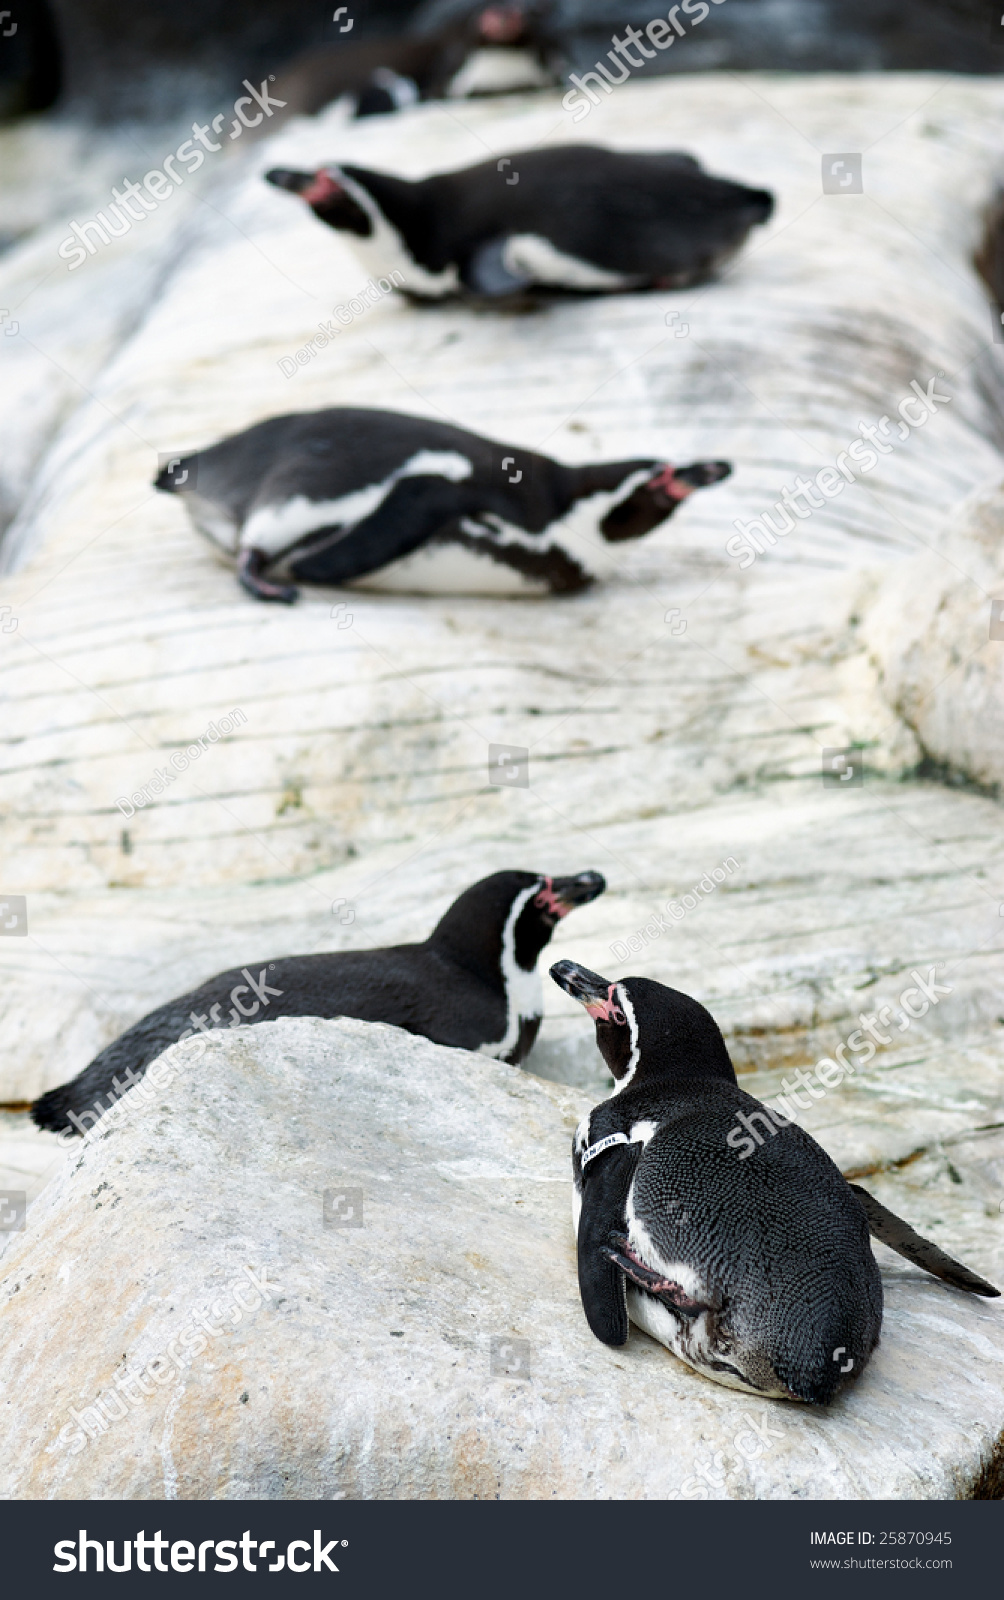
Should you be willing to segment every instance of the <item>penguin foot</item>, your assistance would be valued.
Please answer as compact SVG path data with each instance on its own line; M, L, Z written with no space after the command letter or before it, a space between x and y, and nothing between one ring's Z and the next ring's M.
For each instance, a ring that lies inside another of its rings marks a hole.
M270 560L265 552L251 547L241 551L237 567L238 581L247 592L259 600L289 604L294 603L298 597L298 591L294 586L274 584L262 575Z
M626 1235L611 1232L609 1236L610 1244L602 1249L602 1253L623 1271L625 1275L640 1288L657 1297L673 1309L692 1319L711 1308L708 1304L693 1299L686 1294L680 1284L653 1271L643 1263L631 1246Z

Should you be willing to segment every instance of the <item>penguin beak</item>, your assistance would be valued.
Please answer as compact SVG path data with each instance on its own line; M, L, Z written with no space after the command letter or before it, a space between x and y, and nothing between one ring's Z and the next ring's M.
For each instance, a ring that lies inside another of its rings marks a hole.
M587 904L598 897L606 889L606 881L599 872L587 871L575 876L558 878L545 877L543 887L535 898L535 904L541 909L560 919L577 907Z
M588 1014L596 1020L603 1020L623 1024L625 1020L624 1014L613 997L617 984L570 960L563 960L550 967L550 975L554 982L574 999L584 1006Z

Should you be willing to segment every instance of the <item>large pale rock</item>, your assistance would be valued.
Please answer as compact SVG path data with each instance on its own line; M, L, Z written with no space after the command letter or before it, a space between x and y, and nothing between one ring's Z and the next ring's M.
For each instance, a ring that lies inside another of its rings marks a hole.
M828 1411L746 1397L703 1380L637 1331L623 1350L608 1350L590 1336L579 1307L570 1221L569 1135L586 1099L479 1056L441 1049L385 1026L300 1019L250 1028L212 1042L200 1064L184 1066L177 1049L161 1059L164 1083L141 1104L139 1090L126 1097L119 1126L97 1134L35 1206L0 1263L0 1491L5 1497L105 1498L949 1498L970 1495L982 1481L1004 1420L1004 1326L1000 1306L952 1292L884 1253L887 1312L882 1343L861 1381ZM325 1192L331 1221L361 1207L362 1227L325 1227ZM1001 1262L986 1246L973 1263L992 1274ZM138 1372L148 1393L133 1383L116 1402L116 1382ZM100 1432L93 1407L104 1398L113 1420ZM183 1336L206 1318L205 1349ZM263 1302L247 1271L275 1287Z
M886 579L878 602L867 621L867 637L881 672L882 688L895 712L913 730L925 755L950 773L996 790L1004 783L1004 484L997 483L971 497L957 512L931 550L900 567Z

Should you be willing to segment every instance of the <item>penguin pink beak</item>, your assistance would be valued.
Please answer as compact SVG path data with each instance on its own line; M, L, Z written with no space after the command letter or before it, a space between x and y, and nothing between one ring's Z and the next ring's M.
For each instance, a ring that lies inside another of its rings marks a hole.
M622 1026L626 1024L626 1016L614 997L618 982L610 982L576 962L563 960L550 967L550 976L562 989L583 1006L589 1016L596 1020L603 1020Z
M661 471L648 481L645 487L650 491L662 493L669 501L680 502L694 492L696 486L683 481L677 476L675 467L667 464Z

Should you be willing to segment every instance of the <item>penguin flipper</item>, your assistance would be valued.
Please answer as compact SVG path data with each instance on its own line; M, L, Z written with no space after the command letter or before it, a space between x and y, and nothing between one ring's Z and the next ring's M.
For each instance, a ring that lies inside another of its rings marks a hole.
M526 272L514 272L504 258L509 239L506 235L479 244L464 263L460 273L461 280L465 287L475 293L490 297L500 297L516 293L529 287L534 280Z
M697 1317L704 1311L719 1308L711 1301L698 1301L687 1295L681 1284L647 1267L633 1250L626 1235L621 1233L613 1233L603 1253L637 1286L657 1297L689 1319Z
M454 522L468 509L463 485L431 474L409 476L399 481L375 511L344 532L337 529L320 529L310 537L318 542L304 546L303 553L290 559L289 568L295 579L335 586L372 573L413 552L432 536Z
M593 1162L583 1175L582 1207L579 1221L577 1252L580 1295L586 1319L593 1334L608 1346L624 1346L628 1338L626 1278L621 1268L607 1253L610 1234L623 1229L626 1200L641 1149L639 1144L615 1147Z
M870 1232L873 1236L921 1269L959 1289L986 1297L1000 1297L999 1290L920 1235L907 1223L881 1204L867 1191L855 1184L849 1184L865 1211Z

